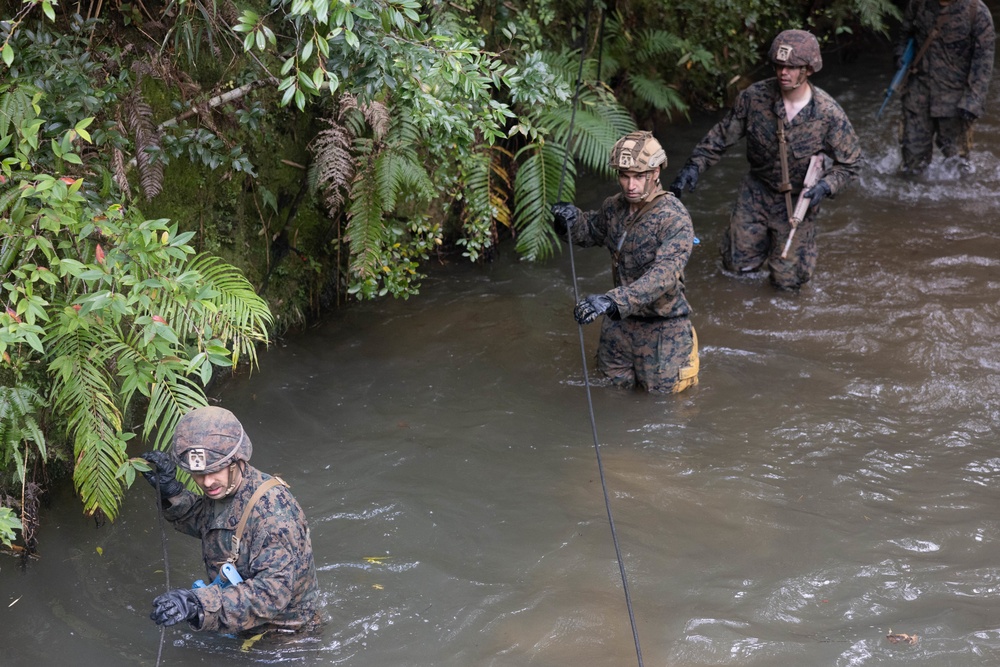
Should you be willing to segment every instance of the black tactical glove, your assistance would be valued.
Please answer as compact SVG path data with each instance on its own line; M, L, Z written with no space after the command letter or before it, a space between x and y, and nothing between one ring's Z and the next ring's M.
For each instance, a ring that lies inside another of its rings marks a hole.
M683 191L694 192L700 175L698 168L695 164L689 162L683 167L668 189L678 198L681 198Z
M958 111L958 115L960 119L968 123L974 122L978 118L975 114L966 109L961 109L961 107Z
M818 206L823 199L831 195L831 190L829 185L823 180L821 180L812 187L807 190L804 195L806 198L810 199L810 208Z
M183 621L199 621L202 610L202 605L193 591L189 589L174 589L155 598L153 602L153 609L149 617L158 625L165 625L170 626Z
M564 202L558 202L552 205L551 210L554 217L554 222L553 226L556 232L561 236L565 236L569 228L576 224L578 216L578 211L577 207L570 203Z
M613 319L618 319L618 308L614 301L605 295L591 295L586 297L577 304L574 309L574 316L579 325L592 323L599 315L607 313Z
M176 479L176 467L167 454L160 451L155 450L144 453L142 457L149 463L152 469L142 473L145 478L154 488L158 488L162 500L166 500L180 494L184 490L184 486Z

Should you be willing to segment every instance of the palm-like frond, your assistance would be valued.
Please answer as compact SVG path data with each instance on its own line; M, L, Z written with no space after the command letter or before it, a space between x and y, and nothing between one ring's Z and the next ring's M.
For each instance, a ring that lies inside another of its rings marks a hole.
M551 226L550 204L558 198L571 201L574 197L575 167L572 160L566 160L565 148L556 144L547 143L542 145L532 144L519 151L516 157L519 165L514 184L515 209L514 214L514 226L519 232L516 248L521 255L530 260L542 259L551 255L558 240ZM566 164L566 177L559 193L562 165Z
M123 484L117 472L126 459L122 423L122 413L109 369L106 348L101 344L104 337L96 324L92 327L80 327L72 331L64 331L47 341L52 360L48 367L53 374L51 390L53 407L67 417L68 431L73 438L75 464L73 476L75 486L83 501L85 512L92 513L100 510L113 519L120 504Z
M654 79L634 73L627 76L629 83L636 97L651 106L667 113L686 110L687 104L674 88L664 85L663 81L658 78Z
M202 254L193 257L186 268L200 275L202 288L202 298L212 303L215 308L202 310L189 333L196 334L210 330L214 336L232 349L232 364L236 365L244 354L254 366L257 359L256 348L259 343L268 343L267 330L273 320L266 302L255 292L254 288L239 269L212 255Z
M374 280L381 267L381 255L379 251L386 241L388 232L383 222L383 208L377 180L374 176L374 160L365 159L366 169L358 171L364 176L355 180L351 190L351 202L348 212L347 236L349 240L351 256L351 271L363 281Z
M34 119L36 115L32 104L32 96L40 91L33 86L22 82L15 86L0 86L0 139L7 136L25 121Z
M33 443L43 458L46 456L46 440L35 416L44 406L43 398L32 388L25 386L14 387L0 386L0 453L5 453L14 458L18 477L24 484L26 472L26 462L29 454L28 444Z

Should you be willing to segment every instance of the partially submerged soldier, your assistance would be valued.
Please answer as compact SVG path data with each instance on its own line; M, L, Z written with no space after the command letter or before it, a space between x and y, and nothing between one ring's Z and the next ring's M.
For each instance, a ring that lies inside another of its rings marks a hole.
M749 172L744 178L720 248L724 269L742 274L768 269L773 286L795 290L812 278L817 258L815 219L822 199L836 195L856 178L861 153L858 138L844 111L831 96L808 81L810 76L823 67L819 44L814 35L804 30L785 30L775 38L768 53L777 76L755 83L740 93L732 109L702 139L669 188L678 196L696 188L700 174L718 162L727 149L746 136ZM822 176L813 186L803 188L811 164L822 160ZM801 192L809 205L801 220L795 219L793 201Z
M248 464L253 446L236 415L220 407L201 407L180 418L173 437L171 455L156 450L143 455L153 469L143 475L160 493L165 517L180 531L201 539L204 563L211 585L190 589L174 589L154 599L151 617L158 625L172 625L186 620L193 629L248 636L271 632L288 634L315 629L321 624L318 587L309 531L303 511L282 480L263 473ZM176 478L175 463L188 473L205 494L200 496L186 490ZM219 574L228 563L234 565L241 583L231 585Z
M911 176L922 174L931 162L934 143L938 145L944 157L958 159L961 171L972 171L968 159L971 151L973 124L984 112L993 68L996 35L990 9L980 0L910 0L905 11L897 57L901 58L911 38L919 55L910 66L902 99L903 123L901 137L902 175Z
M631 388L638 386L652 392L677 393L698 383L699 360L696 334L690 320L690 308L685 294L684 271L695 240L690 215L677 198L661 189L660 172L667 159L664 150L650 132L637 131L620 138L611 151L609 166L617 171L621 192L605 199L600 209L583 212L572 204L561 202L552 206L556 232L579 246L605 246L611 251L614 288L605 294L588 295L575 306L574 315L579 324L588 324L604 314L597 357L598 369L618 387Z

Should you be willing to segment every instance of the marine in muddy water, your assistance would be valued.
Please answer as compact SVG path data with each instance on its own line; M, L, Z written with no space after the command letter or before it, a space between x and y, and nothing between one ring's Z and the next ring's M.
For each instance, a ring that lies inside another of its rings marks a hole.
M186 620L194 630L249 636L269 632L287 634L318 628L320 621L318 586L309 530L304 513L283 482L248 465L253 445L234 413L219 407L202 407L189 412L179 420L173 438L171 455L154 450L143 455L153 468L143 476L160 492L165 517L179 531L201 539L204 563L211 585L196 588L171 590L155 599L150 617L159 625L173 625ZM185 489L176 478L176 465L188 472L204 494L199 496ZM224 566L233 563L242 582L231 585L216 580Z
M927 169L936 143L944 157L958 159L963 170L969 171L968 157L971 151L973 126L984 111L994 63L995 31L991 13L982 0L911 0L906 8L900 42L897 46L897 69L911 39L916 50L914 62L910 65L902 98L901 171L902 175L920 175Z
M772 284L781 289L797 289L812 278L817 258L815 218L824 199L835 196L856 179L861 152L858 138L845 112L833 98L808 80L823 67L817 37L804 30L785 30L774 39L768 54L777 76L755 83L740 93L734 105L694 149L669 189L680 198L683 192L694 190L702 173L718 162L729 147L746 137L749 173L744 177L720 249L725 270L745 274L768 269ZM796 220L793 242L785 249L793 228L793 202L802 192L810 203L801 221ZM806 189L803 185L813 157L820 156L824 163L823 174L816 184Z
M557 234L579 246L606 246L611 252L614 288L603 294L589 295L576 304L574 315L579 324L588 324L604 314L597 357L598 370L620 388L640 387L652 392L676 393L697 384L699 367L697 337L690 320L690 308L685 294L684 271L695 241L690 215L678 199L661 188L660 173L667 160L664 150L650 132L638 131L621 138L613 147L608 165L617 170L621 192L605 199L600 209L584 212L571 203L559 202L552 207Z

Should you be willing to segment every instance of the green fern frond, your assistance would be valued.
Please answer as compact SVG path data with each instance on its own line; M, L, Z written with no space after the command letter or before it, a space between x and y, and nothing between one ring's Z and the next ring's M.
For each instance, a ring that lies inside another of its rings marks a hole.
M347 234L352 259L351 264L351 272L363 281L374 279L381 267L381 249L387 241L387 230L383 220L383 206L379 194L379 189L376 179L370 176L370 169L367 175L354 181L351 193L351 202L348 212Z
M14 387L0 386L0 461L14 460L18 478L23 482L25 481L28 444L32 442L43 459L47 456L45 435L39 425L37 416L45 407L44 401L34 389L26 386Z
M518 230L517 251L527 260L539 260L551 255L558 240L551 226L550 206L556 197L571 201L574 197L575 166L572 160L566 160L565 148L551 143L540 146L535 143L525 147L515 156L519 164L514 185L515 208L514 213L514 226ZM566 166L566 178L560 193L559 183L564 162Z
M635 62L647 63L672 54L683 54L685 47L685 41L678 36L664 30L649 29L639 31L634 49Z
M629 74L628 80L636 97L651 106L667 113L671 113L675 111L686 112L687 104L676 90L668 86L659 78L654 79L638 74Z
M155 449L166 450L169 445L169 440L180 418L189 411L208 404L202 388L186 376L173 372L166 372L171 377L163 377L154 385L147 409L143 427L144 435L152 444Z
M0 87L0 139L8 135L11 129L20 127L23 122L33 120L36 116L31 102L34 95L39 92L39 89L31 85L20 82L16 85L11 85Z
M253 287L239 269L212 255L203 254L192 257L186 268L201 275L204 287L201 294L215 305L216 311L203 311L195 321L191 333L204 332L208 326L214 335L232 349L232 361L235 366L244 354L252 365L256 365L257 357L256 346L268 343L267 332L273 320L266 302L255 291Z

